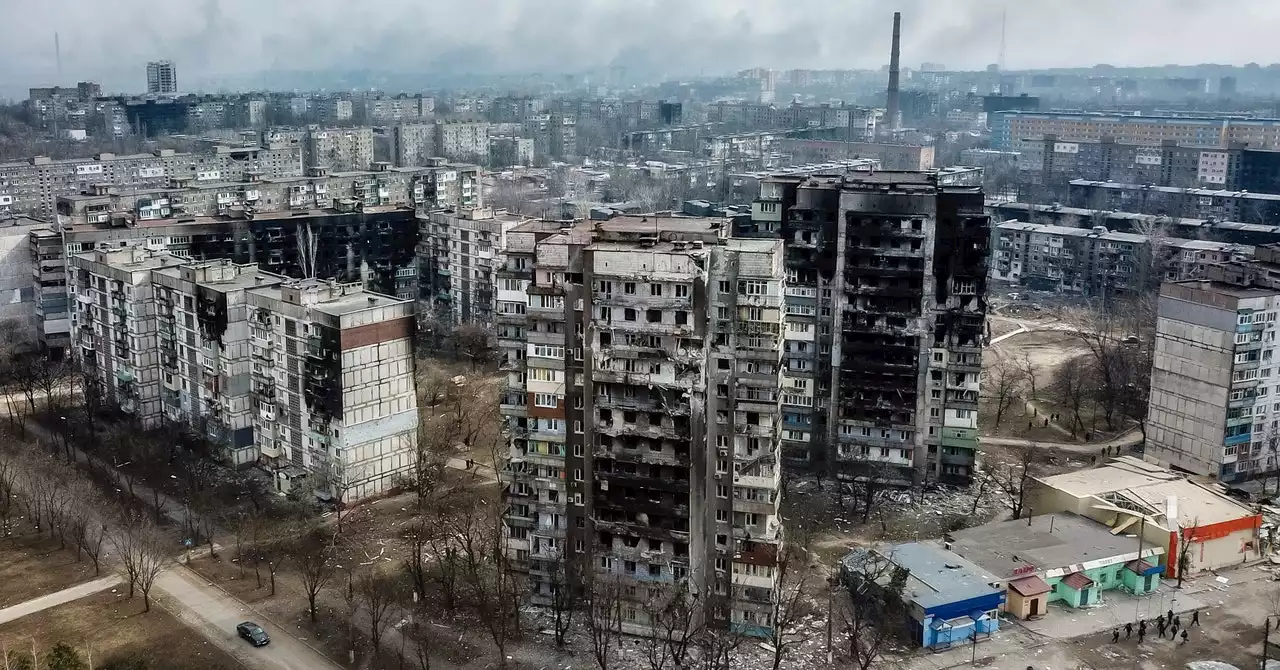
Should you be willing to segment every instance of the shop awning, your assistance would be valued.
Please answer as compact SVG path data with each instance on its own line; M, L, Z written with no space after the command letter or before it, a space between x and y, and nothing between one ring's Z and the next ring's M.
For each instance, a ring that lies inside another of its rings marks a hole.
M1161 572L1163 568L1157 564L1154 565L1145 560L1134 560L1126 563L1125 568L1130 571L1138 575L1143 576Z
M1092 587L1094 583L1092 579L1088 577L1085 573L1077 571L1069 575L1061 582L1071 589L1078 591Z
M1040 595L1051 591L1051 587L1041 578L1035 575L1032 575L1009 582L1009 587L1024 597Z

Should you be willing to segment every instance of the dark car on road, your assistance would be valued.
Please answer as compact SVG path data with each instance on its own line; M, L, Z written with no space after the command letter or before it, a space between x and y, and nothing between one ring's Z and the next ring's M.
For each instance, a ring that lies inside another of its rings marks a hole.
M270 641L270 638L262 627L253 622L246 621L238 624L236 628L239 636L248 641L256 647L266 646Z

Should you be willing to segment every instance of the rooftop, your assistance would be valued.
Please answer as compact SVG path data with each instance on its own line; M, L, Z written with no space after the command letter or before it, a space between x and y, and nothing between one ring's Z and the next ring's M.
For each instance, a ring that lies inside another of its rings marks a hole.
M1091 519L1070 513L1035 516L1027 520L1020 519L1001 521L949 533L951 551L1002 577L1014 577L1018 569L1031 564L1038 572L1137 552L1137 540L1124 534L1113 534L1110 528Z
M1118 182L1078 179L1069 181L1071 186L1081 186L1094 187L1118 190L1141 190L1206 197L1236 198L1241 199L1280 201L1280 194L1258 193L1253 193L1246 191L1232 191L1223 189L1183 188L1145 184L1117 183Z
M1158 522L1166 522L1166 501L1171 497L1176 499L1177 524L1181 527L1211 524L1252 516L1253 512L1247 507L1219 492L1203 486L1167 469L1134 457L1122 456L1096 468L1037 479L1038 483L1058 489L1077 498L1092 497L1100 498L1099 504L1110 505L1117 501L1144 511Z
M886 552L875 552L896 565L907 569L910 573L904 591L904 598L912 600L926 610L957 602L1000 593L992 584L1001 581L1000 577L991 575L977 565L955 554L935 545L917 542L893 546ZM868 550L858 549L845 556L842 562L846 569L855 569Z
M1164 287L1187 287L1209 293L1213 293L1238 299L1242 299L1274 296L1279 292L1275 289L1258 286L1244 286L1223 282L1204 280L1187 280L1176 282L1166 282L1161 289L1161 295L1170 295L1170 291L1166 291Z

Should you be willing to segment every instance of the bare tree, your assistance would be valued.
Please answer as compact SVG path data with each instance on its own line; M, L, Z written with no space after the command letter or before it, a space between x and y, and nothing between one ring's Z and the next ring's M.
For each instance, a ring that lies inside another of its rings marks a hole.
M1024 397L1025 374L1022 368L1011 358L993 352L996 359L983 373L982 380L986 396L995 409L994 417L995 428L999 429L1005 413L1017 402Z
M613 662L617 647L621 642L621 630L623 589L616 576L604 574L593 574L591 578L588 592L588 617L586 622L591 644L593 657L600 670L609 670Z
M291 548L290 553L306 595L308 604L308 613L313 624L317 619L317 597L331 582L335 573L335 567L332 561L332 543L324 537L322 532L318 527L301 535L299 539Z
M382 639L390 622L389 617L395 598L395 585L391 580L380 578L373 574L365 574L358 579L356 587L357 597L369 620L369 635L375 659L381 646Z
M19 460L16 453L0 446L0 538L9 536L13 528L13 519L17 511L19 468Z
M1070 411L1071 420L1070 429L1073 436L1084 429L1084 423L1081 414L1095 387L1093 369L1083 357L1078 356L1065 361L1056 371L1049 390L1055 402Z
M1198 527L1198 519L1197 517L1189 528L1180 528L1177 537L1178 556L1176 561L1177 571L1177 587L1181 588L1184 580L1191 569L1192 564L1191 557L1191 550L1196 538Z
M1019 446L1009 447L1013 460L1007 463L1000 464L994 471L994 479L998 488L1005 496L1013 518L1021 518L1024 508L1028 483L1034 476L1034 467L1036 452L1035 446Z
M774 571L777 577L776 585L770 598L772 606L771 617L770 642L773 647L772 670L780 670L782 662L796 645L810 639L812 631L801 623L812 611L804 597L809 575L807 562L809 554L809 533L801 531L797 533L780 553Z
M909 573L874 551L865 550L853 559L853 568L844 580L850 597L842 601L840 611L851 664L858 670L870 670L879 664L884 654L892 648L900 631L904 615L902 596Z
M704 670L730 670L736 667L733 656L747 638L733 624L731 614L731 603L727 595L714 594L704 601L704 620L694 635L694 646L698 651L698 666Z
M500 665L505 665L507 646L514 635L518 634L520 603L525 594L522 579L509 565L507 553L501 545L501 525L491 512L497 506L484 504L481 500L462 513L454 516L450 524L457 543L463 570L463 580L479 615L498 652Z
M573 617L581 605L582 587L582 566L581 562L565 556L563 552L558 552L555 558L549 562L550 576L549 583L551 590L551 608L553 616L555 637L557 646L564 647L567 643L567 635L571 628Z
M110 539L125 569L129 582L129 598L133 598L135 587L142 592L144 599L144 611L149 611L150 604L149 595L156 579L167 561L166 547L162 534L148 519L136 514L127 514L116 528Z
M1028 387L1028 399L1034 402L1038 396L1037 381L1037 369L1032 360L1029 352L1024 350L1021 359L1017 360L1017 365L1021 370Z

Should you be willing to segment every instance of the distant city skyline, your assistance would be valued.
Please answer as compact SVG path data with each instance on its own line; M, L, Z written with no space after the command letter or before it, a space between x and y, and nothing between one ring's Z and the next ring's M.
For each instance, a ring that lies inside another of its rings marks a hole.
M1272 62L1271 27L1280 23L1280 4L1267 0L1239 0L1227 4L1196 0L1085 0L1074 2L975 0L963 3L793 0L641 0L626 3L609 0L476 0L464 3L388 0L369 7L338 0L106 0L101 2L0 0L0 81L15 89L81 80L99 81L111 91L145 91L145 63L155 60L172 59L193 89L216 87L218 82L271 81L261 75L274 71L370 70L397 73L564 73L619 66L644 79L719 74L751 67L833 69L878 68L887 63L892 11L903 11L903 65L914 69L924 62L942 63L953 69L980 69L998 60L1001 11L1008 12L1006 60L1007 69L1178 64ZM59 79L54 32L61 36L62 75Z

